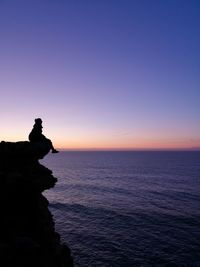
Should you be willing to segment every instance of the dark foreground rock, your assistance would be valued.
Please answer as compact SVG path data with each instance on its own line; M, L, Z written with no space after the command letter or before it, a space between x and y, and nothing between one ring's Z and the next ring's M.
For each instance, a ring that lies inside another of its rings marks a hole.
M7 142L1 142L0 145L0 266L3 267L53 267L73 267L73 261L68 246L61 243L59 234L55 232L53 217L48 209L48 200L42 195L42 191L54 187L57 180L52 174L52 171L48 169L39 163L38 159L42 158L49 152L49 148L41 144L32 144L28 142L19 142L15 143Z

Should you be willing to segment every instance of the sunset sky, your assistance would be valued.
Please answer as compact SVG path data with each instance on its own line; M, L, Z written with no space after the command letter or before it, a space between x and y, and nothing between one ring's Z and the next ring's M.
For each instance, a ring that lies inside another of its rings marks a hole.
M0 140L11 141L27 140L35 118L39 117L43 118L44 133L47 137L51 138L57 148L74 149L200 149L200 0L50 0L0 0L0 119L1 125Z

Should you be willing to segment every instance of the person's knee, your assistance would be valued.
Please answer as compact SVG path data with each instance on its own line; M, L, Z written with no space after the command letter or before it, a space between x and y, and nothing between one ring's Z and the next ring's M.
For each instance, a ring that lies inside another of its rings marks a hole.
M45 138L44 141L45 144L47 145L51 148L52 147L52 143L50 139Z

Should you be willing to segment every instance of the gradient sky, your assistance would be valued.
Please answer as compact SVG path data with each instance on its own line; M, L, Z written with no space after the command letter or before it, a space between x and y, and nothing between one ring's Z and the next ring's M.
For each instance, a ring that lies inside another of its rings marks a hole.
M114 148L119 149L163 148L176 149L200 149L200 0L61 0L0 0L0 119L1 123L0 140L14 141L27 139L28 134L32 127L34 118L39 117L43 118L44 134L52 139L57 148L94 149Z

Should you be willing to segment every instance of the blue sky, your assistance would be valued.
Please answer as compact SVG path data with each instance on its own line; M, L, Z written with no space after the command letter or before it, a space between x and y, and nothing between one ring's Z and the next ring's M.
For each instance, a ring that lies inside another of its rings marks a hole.
M0 134L0 139L12 141L27 139L28 133L31 129L35 117L42 117L44 122L44 134L52 138L58 147L69 148L123 148L127 149L150 148L200 148L199 102L200 96L199 84L200 56L200 1L172 0L167 1L161 0L144 1L90 0L71 1L57 0L11 1L0 1L0 79L1 98L0 102L2 130Z

